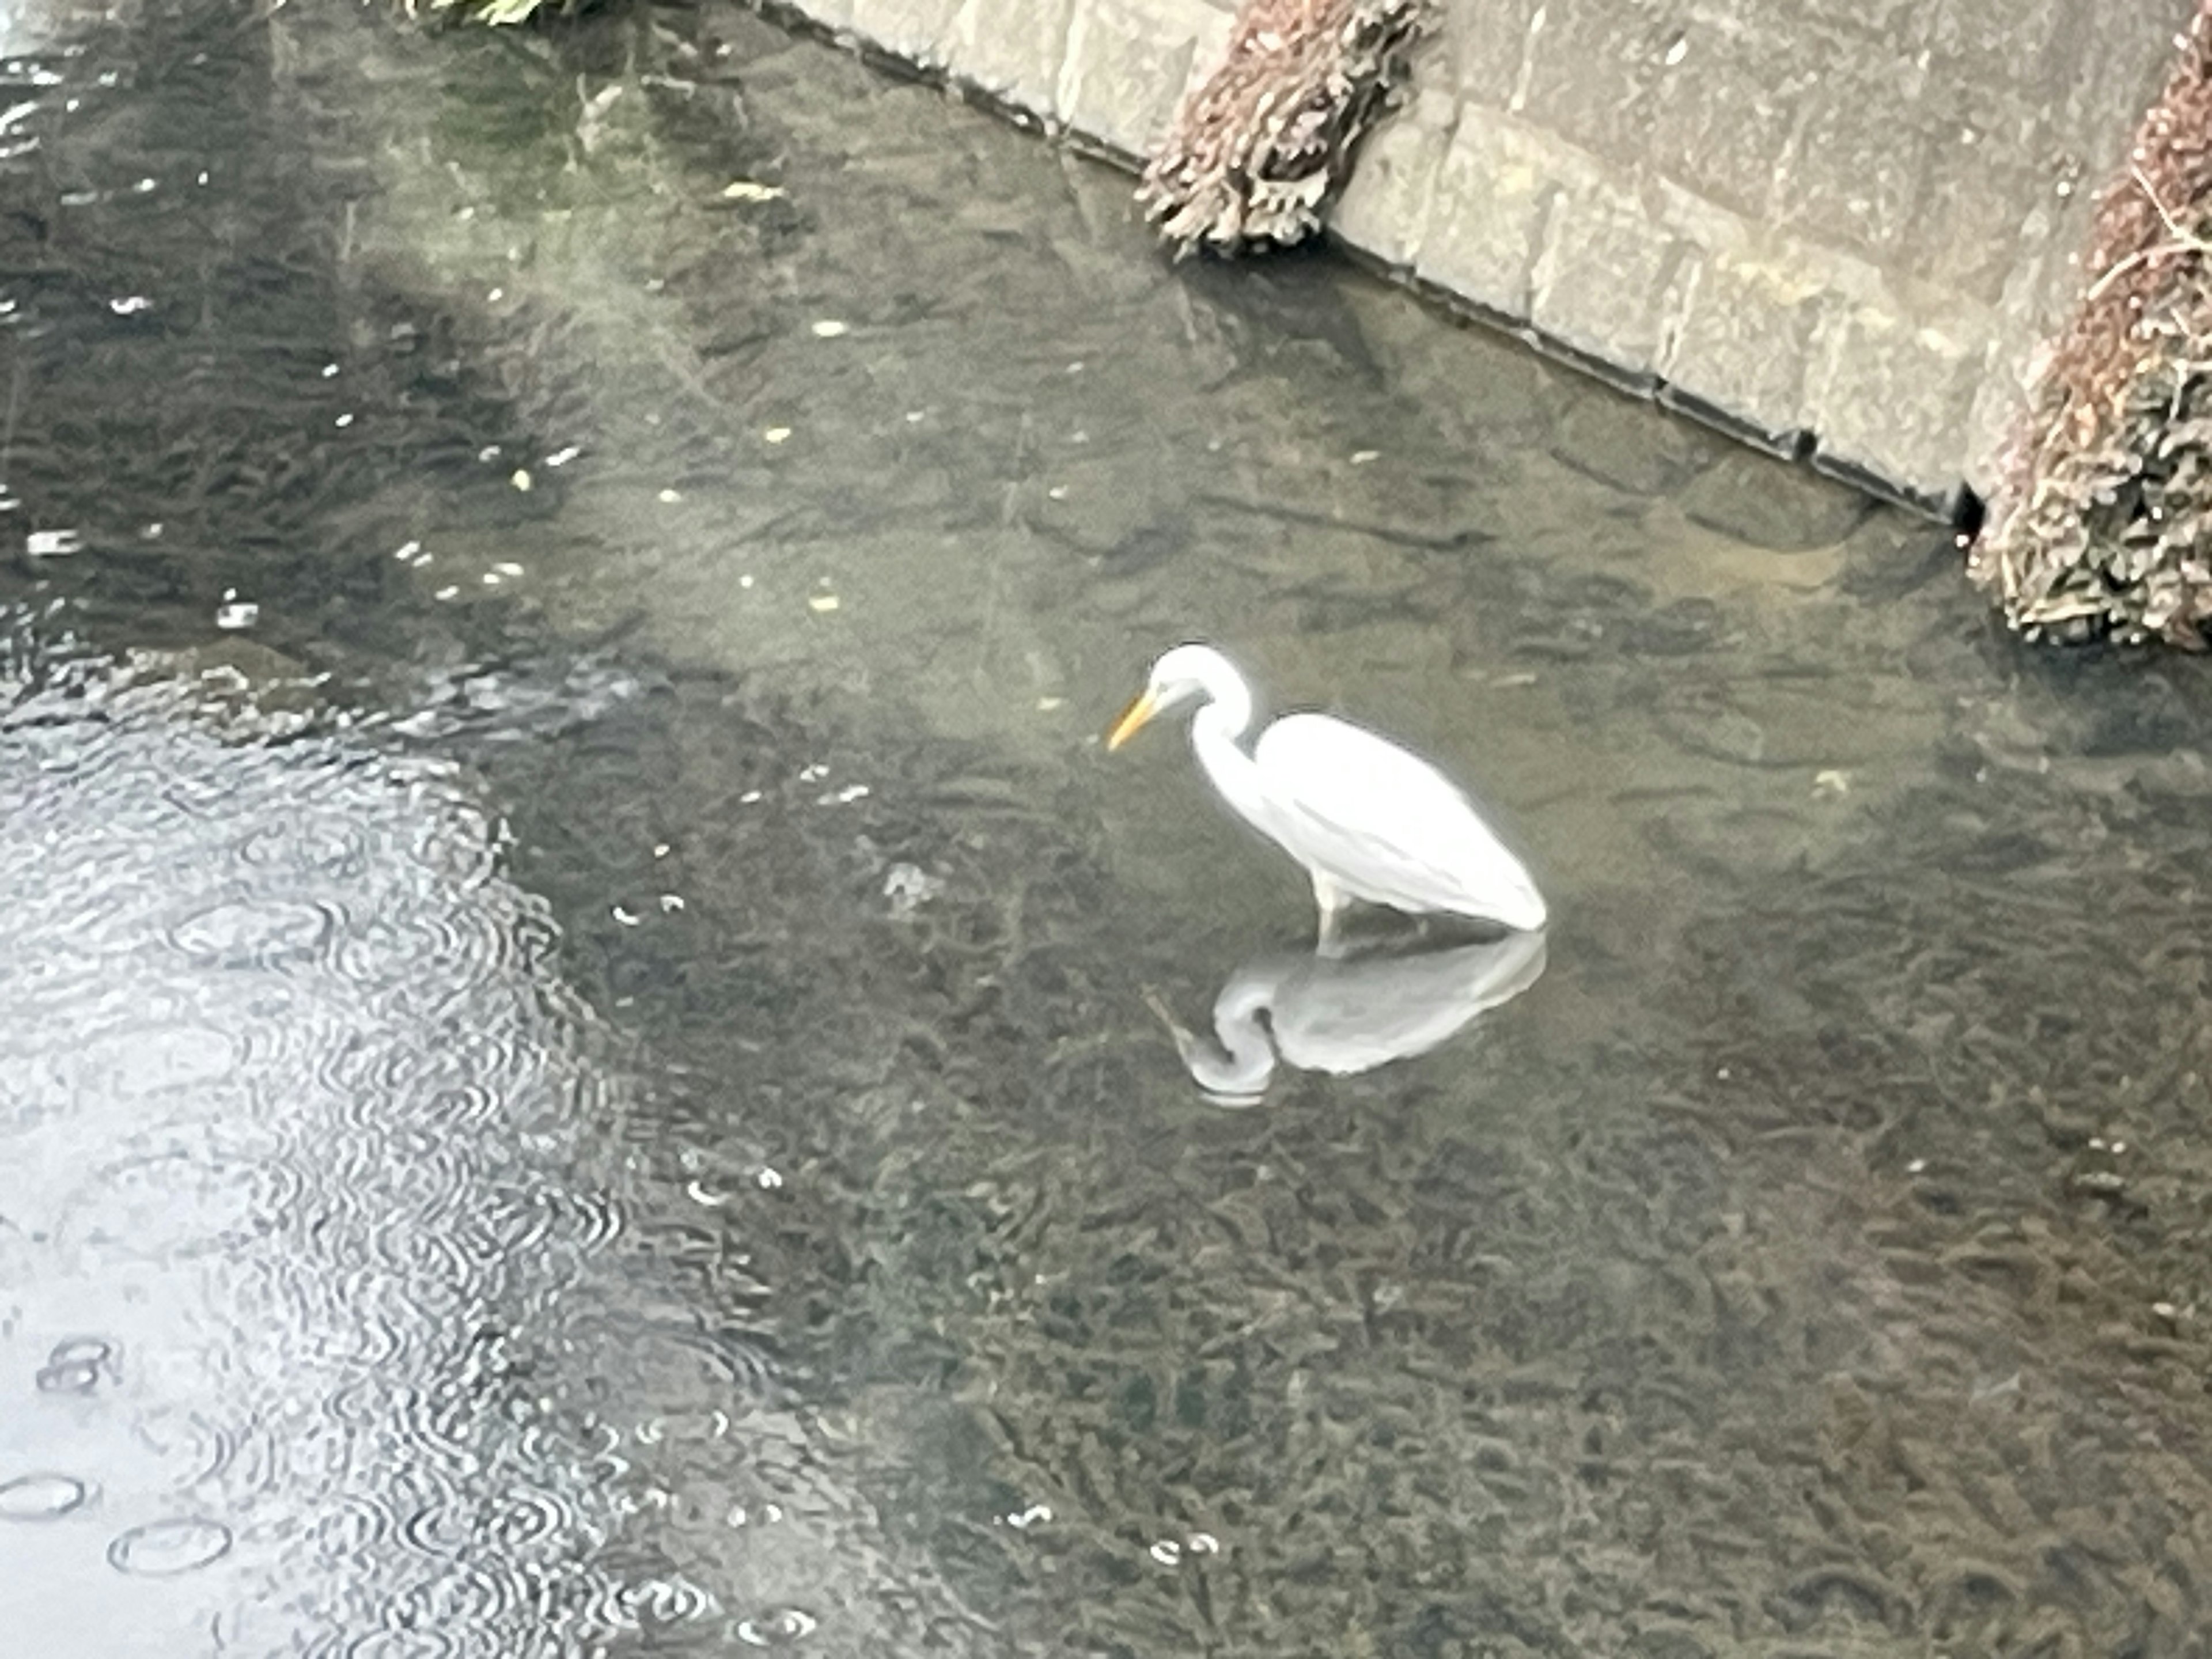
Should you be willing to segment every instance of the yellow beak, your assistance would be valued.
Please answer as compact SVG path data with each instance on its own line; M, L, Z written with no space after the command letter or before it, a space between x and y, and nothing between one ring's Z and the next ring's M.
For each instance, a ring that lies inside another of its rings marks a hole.
M1117 750L1152 719L1158 710L1158 702L1148 690L1133 702L1112 728L1107 738L1107 746L1109 751Z

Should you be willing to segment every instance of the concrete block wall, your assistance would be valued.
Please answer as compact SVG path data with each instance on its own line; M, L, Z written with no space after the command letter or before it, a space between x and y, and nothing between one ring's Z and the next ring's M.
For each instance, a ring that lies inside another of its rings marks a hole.
M1747 436L1941 509L1965 486L1984 492L2031 355L2076 293L2089 203L2162 77L2192 0L1439 0L1441 27L1420 52L1413 97L1372 135L1332 219L1332 231L1376 262L1641 389L1721 420ZM797 0L806 15L1134 159L1152 145L1187 87L1209 71L1226 40L1234 0Z

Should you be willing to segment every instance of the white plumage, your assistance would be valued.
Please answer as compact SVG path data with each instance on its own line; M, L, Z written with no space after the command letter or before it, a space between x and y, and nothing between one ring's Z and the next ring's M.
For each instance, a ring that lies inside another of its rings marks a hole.
M1299 713L1273 721L1248 751L1241 742L1255 715L1250 691L1232 663L1210 647L1188 644L1168 652L1153 665L1146 688L1109 736L1115 749L1155 715L1188 700L1201 701L1190 725L1193 747L1209 778L1232 809L1307 868L1319 910L1321 946L1333 948L1337 923L1349 902L1358 901L1413 913L1443 913L1491 921L1520 932L1543 927L1547 908L1528 873L1461 791L1432 766L1374 732L1331 716Z

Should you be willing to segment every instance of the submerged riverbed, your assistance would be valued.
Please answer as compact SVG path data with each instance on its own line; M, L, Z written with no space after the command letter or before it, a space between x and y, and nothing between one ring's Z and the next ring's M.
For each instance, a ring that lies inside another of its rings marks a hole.
M364 8L172 3L18 15L0 45L0 340L7 380L0 607L0 1622L29 1650L124 1656L721 1654L767 1646L848 1655L2183 1655L2200 1650L2212 1537L2204 1322L2206 688L2192 661L2031 652L1990 628L1946 533L1618 398L1322 258L1170 267L1133 218L1127 179L728 6L647 8L538 33L442 33ZM1391 958L1357 984L1314 962L1303 878L1225 818L1171 732L1108 757L1097 737L1160 648L1216 640L1280 702L1345 709L1474 783L1529 851L1556 919L1525 957ZM1271 1007L1279 1063L1230 1110L1200 1088L1152 1005L1203 1030L1224 987ZM1350 1076L1300 1068L1296 997L1375 1064Z

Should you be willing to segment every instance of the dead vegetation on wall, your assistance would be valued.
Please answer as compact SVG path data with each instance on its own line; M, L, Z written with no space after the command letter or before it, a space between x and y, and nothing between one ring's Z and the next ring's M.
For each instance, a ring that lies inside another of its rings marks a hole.
M2050 348L2013 441L1984 535L1969 560L1970 574L1993 594L2012 625L2033 636L2072 641L2105 635L2205 649L2212 621L2212 0L2202 0L2174 74L2140 126L2124 171L2104 192L2094 222L2085 292L2067 330Z
M1345 173L1357 142L1403 82L1407 50L1428 22L1425 0L1248 0L1237 20L1225 58L1217 71L1183 100L1172 128L1146 168L1139 198L1164 236L1183 254L1202 246L1225 252L1300 241L1319 228L1321 207Z

